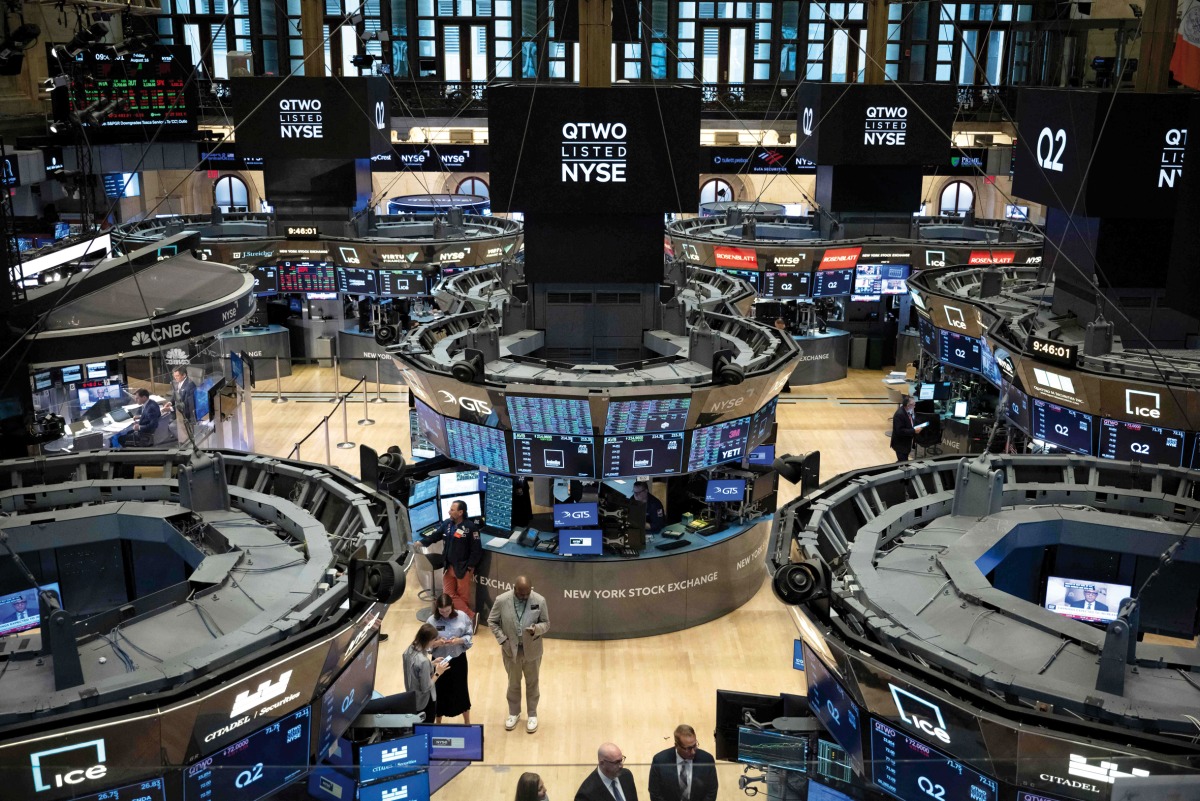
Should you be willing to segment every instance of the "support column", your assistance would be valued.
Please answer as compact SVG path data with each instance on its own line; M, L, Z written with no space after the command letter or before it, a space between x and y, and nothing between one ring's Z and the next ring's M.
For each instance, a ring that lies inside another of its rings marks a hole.
M321 77L325 75L324 52L324 34L323 30L324 16L324 5L322 0L301 0L301 29L304 57L304 75L310 77Z
M866 57L865 74L865 83L876 85L885 83L886 50L888 26L888 0L869 0L868 4Z
M1168 87L1169 67L1178 27L1177 12L1177 0L1145 0L1145 8L1142 20L1142 33L1138 69L1134 78L1135 92L1166 92Z
M580 47L580 87L605 88L611 86L612 59L612 0L578 0Z

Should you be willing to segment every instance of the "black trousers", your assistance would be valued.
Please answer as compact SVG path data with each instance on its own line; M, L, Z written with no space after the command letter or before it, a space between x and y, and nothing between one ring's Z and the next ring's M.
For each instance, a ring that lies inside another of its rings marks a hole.
M908 461L910 457L911 449L907 449L893 448L896 455L896 461L901 462Z

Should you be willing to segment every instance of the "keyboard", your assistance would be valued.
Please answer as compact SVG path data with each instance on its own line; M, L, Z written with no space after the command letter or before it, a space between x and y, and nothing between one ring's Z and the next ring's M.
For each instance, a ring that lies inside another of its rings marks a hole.
M606 546L604 548L614 555L629 558L634 558L639 556L639 552L631 547L625 546Z
M657 544L655 548L661 551L670 551L689 545L688 541L683 539L676 539Z

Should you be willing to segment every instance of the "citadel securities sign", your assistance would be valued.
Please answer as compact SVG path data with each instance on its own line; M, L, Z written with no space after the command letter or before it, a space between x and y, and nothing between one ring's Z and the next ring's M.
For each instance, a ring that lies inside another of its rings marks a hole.
M231 82L234 118L239 134L235 149L241 155L241 142L251 143L255 151L252 155L286 159L343 158L348 159L367 158L392 151L386 122L389 118L389 88L386 79L377 77L343 78L300 77L290 76L286 81L273 77L234 78ZM328 125L337 120L336 136Z

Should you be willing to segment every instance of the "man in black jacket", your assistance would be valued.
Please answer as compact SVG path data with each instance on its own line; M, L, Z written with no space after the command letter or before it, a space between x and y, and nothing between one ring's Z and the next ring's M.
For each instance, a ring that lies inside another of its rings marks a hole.
M896 454L897 461L907 461L913 449L915 437L918 429L915 424L915 412L916 398L907 395L893 416L890 446Z
M631 771L623 767L625 760L620 748L612 743L604 743L598 750L598 765L595 771L588 774L575 795L575 801L637 801L638 796Z
M443 591L452 598L455 608L470 616L474 614L471 607L471 594L475 569L483 557L479 527L466 518L467 504L461 500L455 500L450 504L449 517L443 521L435 533L419 540L424 547L445 540L443 553L445 564L443 576Z
M173 436L179 440L177 423L181 415L185 423L185 433L195 422L195 398L196 384L188 377L185 367L176 367L172 372L173 376L172 387L170 398L162 410L173 415L169 421L168 426Z
M649 778L649 793L651 801L716 801L718 790L718 781L714 757L708 752L698 749L696 733L690 725L680 724L674 731L674 747L660 752L653 757Z

